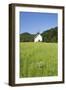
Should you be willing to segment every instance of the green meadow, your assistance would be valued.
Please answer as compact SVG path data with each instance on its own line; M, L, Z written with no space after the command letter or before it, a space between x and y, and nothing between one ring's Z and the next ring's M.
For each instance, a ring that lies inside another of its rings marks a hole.
M37 77L52 76L57 76L58 72L58 44L56 43L51 43L37 42L38 43L30 42L20 42L20 78L25 77Z

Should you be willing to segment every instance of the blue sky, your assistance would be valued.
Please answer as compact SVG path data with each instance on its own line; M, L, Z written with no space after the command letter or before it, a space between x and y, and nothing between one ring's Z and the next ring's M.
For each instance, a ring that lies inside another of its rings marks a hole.
M56 26L58 26L58 20L57 22L58 18L58 15L55 13L43 13L29 12L20 12L20 33L28 32L29 33L36 34L38 32L42 33L44 31L48 29L52 28Z

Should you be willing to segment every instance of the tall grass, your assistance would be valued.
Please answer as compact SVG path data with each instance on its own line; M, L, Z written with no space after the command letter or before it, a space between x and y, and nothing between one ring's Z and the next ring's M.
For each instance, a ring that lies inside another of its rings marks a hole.
M57 76L58 72L57 69L58 71L58 48L57 43L46 43L40 42L36 43L32 42L23 42L21 43L20 44L20 75L21 79L23 77L35 77L50 76Z

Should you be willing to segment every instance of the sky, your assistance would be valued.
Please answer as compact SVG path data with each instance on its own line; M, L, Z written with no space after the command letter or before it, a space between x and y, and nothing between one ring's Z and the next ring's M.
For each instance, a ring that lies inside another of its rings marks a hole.
M42 32L54 27L58 26L58 17L57 13L44 13L30 12L20 12L20 33L29 32L27 33L35 34L39 32L39 33L43 33Z

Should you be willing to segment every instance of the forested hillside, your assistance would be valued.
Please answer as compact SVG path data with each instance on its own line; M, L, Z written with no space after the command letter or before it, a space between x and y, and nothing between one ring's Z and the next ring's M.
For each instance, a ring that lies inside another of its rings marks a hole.
M53 27L55 28L52 28L41 33L43 40L43 42L57 42L58 40L58 27ZM26 32L21 34L20 35L20 42L33 42L34 40L34 38L36 34L31 34Z

